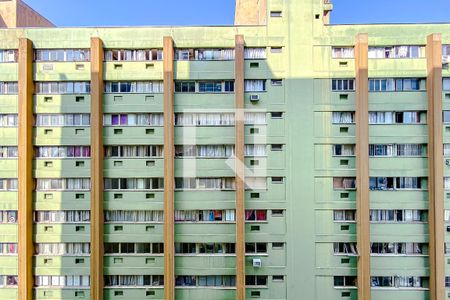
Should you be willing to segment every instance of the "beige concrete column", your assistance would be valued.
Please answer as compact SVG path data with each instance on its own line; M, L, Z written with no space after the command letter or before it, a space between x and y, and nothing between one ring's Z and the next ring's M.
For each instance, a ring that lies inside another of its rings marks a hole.
M370 212L369 189L369 142L368 107L368 34L359 34L356 38L355 50L356 100L356 174L357 188L356 192L357 222L357 235L358 261L357 265L358 285L358 299L370 300L371 296L370 248L370 225L369 218Z
M428 179L429 199L429 253L430 275L430 300L443 300L445 297L445 263L444 244L445 240L444 221L444 197L443 174L443 133L442 110L442 43L440 34L430 34L427 39L426 53L427 57L427 84L428 106L427 120L428 124L428 157L429 175Z
M103 288L104 284L103 273L103 260L104 248L103 239L104 235L103 228L104 221L103 208L103 192L104 188L103 167L103 96L104 92L103 71L104 52L102 39L92 37L91 42L91 198L91 252L90 267L91 271L90 278L91 300L103 300Z
M175 298L174 242L174 164L174 76L174 56L173 39L170 37L164 37L164 47L163 51L164 59L163 63L164 69L164 159L164 280L165 300L174 300Z
M19 45L18 70L18 82L19 92L18 96L19 112L18 117L19 121L18 136L18 241L18 299L25 300L31 300L33 296L33 227L33 194L34 184L32 172L33 152L32 138L33 122L33 95L34 91L33 74L33 46L31 41L25 38L19 38Z

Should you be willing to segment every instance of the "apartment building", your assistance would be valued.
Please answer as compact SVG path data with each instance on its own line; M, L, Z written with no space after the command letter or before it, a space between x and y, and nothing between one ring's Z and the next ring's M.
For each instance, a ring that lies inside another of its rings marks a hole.
M215 299L252 299L327 300L335 299L432 300L450 299L450 161L450 25L439 24L329 25L333 4L326 0L237 0L235 26L212 27L57 28L19 0L0 1L0 169L0 299L138 299Z

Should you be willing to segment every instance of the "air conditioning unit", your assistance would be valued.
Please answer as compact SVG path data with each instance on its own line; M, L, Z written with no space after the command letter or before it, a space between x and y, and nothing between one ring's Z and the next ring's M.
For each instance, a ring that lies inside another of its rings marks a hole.
M254 258L252 261L252 263L253 267L258 268L260 268L262 266L262 262L260 258Z
M250 95L250 101L255 101L255 102L260 100L260 99L259 95L253 94L254 95Z

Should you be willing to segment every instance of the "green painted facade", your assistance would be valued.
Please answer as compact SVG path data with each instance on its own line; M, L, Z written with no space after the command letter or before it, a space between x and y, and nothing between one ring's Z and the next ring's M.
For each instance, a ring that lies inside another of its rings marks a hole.
M245 79L266 79L266 91L246 93L245 108L266 111L266 125L246 125L245 143L266 144L266 155L262 157L247 157L245 163L254 176L266 176L266 189L246 191L246 209L267 209L267 221L246 224L246 242L268 243L265 254L246 255L246 275L267 275L267 285L247 288L247 298L305 300L357 299L357 288L334 287L334 276L356 276L356 256L334 255L333 242L356 242L356 224L333 221L333 209L356 209L354 190L342 191L333 188L333 177L355 177L355 158L333 156L333 144L355 144L355 124L332 124L333 111L355 111L355 92L332 92L331 78L355 78L354 59L332 59L332 46L353 46L357 33L369 33L369 46L425 45L427 35L442 32L443 44L450 44L450 26L446 24L342 25L324 25L321 16L325 5L322 0L268 0L268 22L267 26L94 28L0 29L0 49L17 49L20 36L30 38L35 49L90 48L90 37L101 37L105 49L162 49L164 36L172 36L176 48L233 48L236 34L244 35L246 47L266 47L267 59L245 60ZM235 254L200 255L176 255L175 275L235 275ZM163 275L163 254L127 255L105 255L104 275ZM235 223L220 222L216 224L175 223L175 243L235 243ZM429 276L428 255L371 256L372 276ZM370 157L370 176L391 177L423 177L425 187L428 170L426 154L422 157ZM104 243L163 243L163 224L119 223L104 225ZM105 158L104 173L106 178L163 177L163 157L134 159L120 158ZM175 61L175 80L234 80L234 61ZM163 191L104 191L105 210L163 210ZM427 111L426 89L412 92L374 92L369 94L369 110L374 111ZM38 158L34 164L34 177L39 178L90 178L90 158ZM175 191L175 210L234 209L235 191L193 191ZM34 239L36 243L90 243L89 223L40 223L35 225ZM163 112L163 94L104 94L104 113ZM411 59L369 59L369 78L426 78L426 58ZM428 227L426 223L371 224L371 242L428 243ZM418 125L370 125L370 144L409 143L428 144L426 121ZM158 126L136 127L104 127L104 145L163 145L163 128ZM113 62L105 62L104 80L109 81L163 80L163 61L141 62L123 61L119 70ZM428 209L427 190L370 191L371 209ZM34 197L34 210L90 210L90 191L37 191ZM89 256L53 256L37 255L34 261L34 275L89 275ZM34 63L34 81L90 81L90 62ZM234 109L234 93L175 93L175 112ZM39 95L34 97L34 113L39 114L68 113L90 113L90 95ZM90 127L36 127L33 144L37 146L90 144ZM175 144L234 144L234 126L198 127L193 138L187 129L175 127ZM199 178L235 176L224 159L197 159L195 165L177 157L175 177L181 177L193 167ZM235 289L216 287L176 287L176 299L235 299ZM430 298L428 288L372 288L372 300L422 300ZM163 287L105 288L105 299L164 299ZM35 299L89 299L89 288L37 287ZM17 256L3 255L0 259L0 275L17 275ZM0 95L0 114L18 113L17 95ZM0 178L17 178L17 159L0 159ZM17 192L3 190L0 194L0 210L17 210ZM18 81L17 63L0 63L0 81ZM17 224L0 224L0 243L17 242ZM17 128L0 127L0 144L10 146L17 145ZM0 287L0 299L17 299L17 288ZM443 110L450 110L450 99L444 91ZM262 268L254 268L251 263L253 258L261 258ZM450 143L450 129L444 127L444 143ZM270 17L270 11L282 11L282 17ZM282 79L282 86L271 85L271 79ZM257 103L250 101L250 94L261 96ZM282 118L273 118L271 112L283 112ZM282 151L273 151L272 145L282 144ZM273 216L273 210L283 210L283 216ZM450 69L443 69L443 77L450 77ZM273 182L273 177L282 177L282 183ZM450 176L450 170L447 165L444 169L445 176ZM282 47L281 54L270 50ZM282 248L274 247L274 243L282 243ZM52 70L45 70L48 64L53 65Z

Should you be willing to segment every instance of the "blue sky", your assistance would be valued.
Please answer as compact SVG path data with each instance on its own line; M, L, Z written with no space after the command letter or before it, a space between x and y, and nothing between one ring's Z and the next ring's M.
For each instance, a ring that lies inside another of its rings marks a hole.
M120 26L167 25L225 25L233 23L234 15L234 0L124 0L24 0L31 6L48 18L58 26ZM332 0L335 8L332 14L332 23L378 23L401 22L450 22L450 0L377 0L373 1L365 0Z

